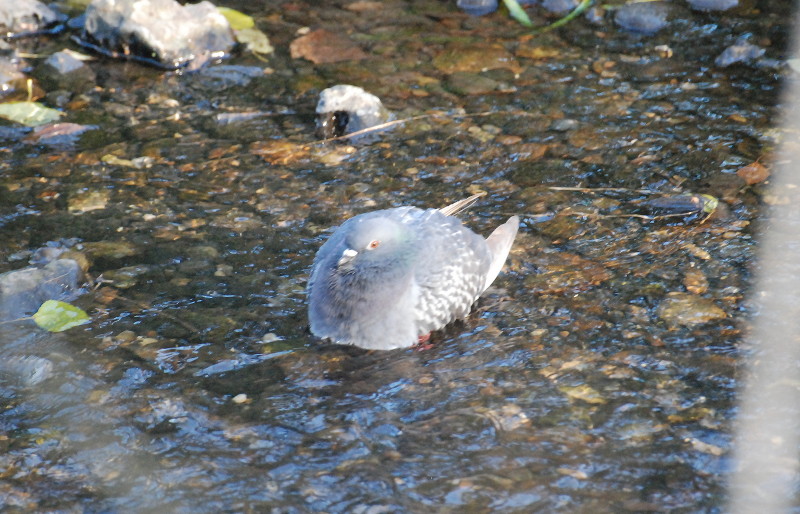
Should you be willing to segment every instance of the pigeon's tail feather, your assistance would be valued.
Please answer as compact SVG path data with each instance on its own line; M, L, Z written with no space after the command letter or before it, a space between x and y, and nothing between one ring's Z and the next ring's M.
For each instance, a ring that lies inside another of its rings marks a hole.
M470 207L480 198L486 195L486 192L482 192L458 201L445 207L439 209L440 212L447 216L453 216L465 210Z
M513 216L507 221L498 227L485 239L490 250L492 260L487 273L484 290L491 285L503 267L515 238L517 234L520 220L518 216Z

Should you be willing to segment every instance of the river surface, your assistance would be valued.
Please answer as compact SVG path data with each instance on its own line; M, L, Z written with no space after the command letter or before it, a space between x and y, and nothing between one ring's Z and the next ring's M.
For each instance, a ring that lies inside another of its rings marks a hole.
M8 128L0 150L0 272L24 267L31 252L48 244L86 256L91 282L73 303L90 313L92 323L51 335L24 321L4 327L0 339L7 362L26 362L45 378L16 375L7 363L0 381L0 501L7 511L110 512L724 512L733 426L753 307L749 298L763 206L774 200L762 180L749 184L736 171L756 161L768 167L778 136L780 82L798 78L786 65L791 4L777 0L729 13L696 13L678 1L670 25L653 36L634 34L614 26L612 12L595 24L580 17L559 29L533 37L503 12L468 18L452 2L395 0L386 2L267 2L230 4L254 18L277 50L263 61L246 52L196 73L173 73L104 58L89 62L97 83L84 91L49 91L43 102L62 107L65 121L98 126L70 145L41 145ZM313 255L335 227L354 214L398 205L443 206L482 190L488 195L461 217L482 235L515 213L523 222L504 273L478 302L471 316L434 335L432 348L371 352L323 344L308 333L304 292ZM339 83L355 84L380 97L396 119L414 118L365 143L315 142L314 109L320 89ZM317 65L289 55L289 45L305 27L323 28L347 38L365 52L366 59ZM721 202L715 211L667 217L648 202L684 194L710 194ZM743 36L767 52L756 60L720 68L714 59ZM43 55L76 45L63 34L20 43ZM536 25L554 20L531 6Z

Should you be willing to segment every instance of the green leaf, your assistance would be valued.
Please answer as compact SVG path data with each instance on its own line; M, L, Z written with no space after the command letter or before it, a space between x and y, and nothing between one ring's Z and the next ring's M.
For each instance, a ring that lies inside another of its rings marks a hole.
M510 15L521 24L527 27L532 27L533 25L530 19L525 11L519 4L516 0L503 0L503 2L509 11Z
M25 102L10 102L0 104L0 117L28 126L33 127L50 123L59 120L61 112L55 109L49 108L38 102L27 101Z
M37 312L33 315L33 319L37 325L41 328L51 332L60 332L89 322L90 318L83 310L70 304L64 302L53 300L47 300L42 304Z
M267 36L260 30L253 28L243 29L235 31L235 36L238 42L246 46L248 50L256 54L268 54L273 52L274 50L269 41Z
M245 29L249 29L255 26L255 23L252 17L230 8L217 6L217 9L228 21L232 29L236 31Z
M703 212L709 214L713 214L717 207L718 207L719 201L716 197L706 194L699 195L704 199L703 206Z

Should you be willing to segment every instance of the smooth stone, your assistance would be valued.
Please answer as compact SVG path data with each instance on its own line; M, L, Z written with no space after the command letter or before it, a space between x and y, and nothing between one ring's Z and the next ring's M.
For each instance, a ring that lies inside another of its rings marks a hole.
M73 259L60 259L49 263L43 267L32 266L6 273L0 275L0 320L4 321L18 319L32 314L38 310L42 303L51 299L65 299L75 297L79 292L79 283L83 277L83 273L79 264Z
M615 23L624 29L633 32L649 35L654 34L669 24L669 16L671 12L670 3L658 1L659 2L651 2L627 4L621 6L616 10L614 18Z
M720 67L725 67L737 63L746 63L763 56L766 50L758 46L749 43L745 41L740 41L726 48L715 60L715 64Z
M93 70L85 63L66 51L60 51L49 56L36 68L34 75L42 84L45 89L50 90L62 89L77 92L85 91L95 84L96 76Z
M455 93L462 96L486 94L497 90L498 86L498 82L490 78L477 74L466 72L455 72L447 77L445 82L446 88Z

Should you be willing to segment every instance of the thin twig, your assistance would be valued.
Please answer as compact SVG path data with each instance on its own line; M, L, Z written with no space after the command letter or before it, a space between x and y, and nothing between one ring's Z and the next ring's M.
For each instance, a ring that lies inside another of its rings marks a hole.
M381 130L400 124L412 121L439 117L452 118L461 118L480 117L494 115L502 115L533 116L533 114L525 111L513 111L509 112L497 111L483 111L485 112L460 114L440 113L431 113L414 116L407 118L390 121L354 132L313 142L308 144L321 144L333 141L344 140Z
M547 189L561 191L592 192L633 192L647 194L662 194L662 192L646 189L634 189L622 188L606 187L596 188L576 187L556 186L552 186Z
M697 211L686 211L688 212L649 216L651 215L633 214L605 215L594 213L587 213L574 211L572 212L566 212L562 211L557 214L603 218L637 218L651 221L656 220L675 217L686 217L697 213Z

